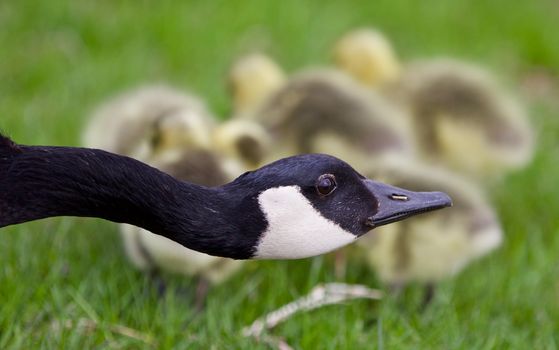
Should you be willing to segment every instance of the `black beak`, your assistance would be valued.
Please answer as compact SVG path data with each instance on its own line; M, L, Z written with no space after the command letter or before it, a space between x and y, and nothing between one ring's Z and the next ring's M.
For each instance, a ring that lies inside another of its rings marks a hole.
M419 214L439 209L452 206L452 200L448 195L442 192L415 192L388 185L367 179L365 184L378 200L378 210L376 214L368 219L367 224L369 227L374 228L401 220Z

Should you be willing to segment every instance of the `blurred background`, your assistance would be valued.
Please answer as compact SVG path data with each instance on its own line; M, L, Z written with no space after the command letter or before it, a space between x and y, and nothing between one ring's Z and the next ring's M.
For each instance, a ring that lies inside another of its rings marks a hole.
M363 284L388 292L382 301L353 301L297 315L269 332L296 348L498 348L558 348L559 338L559 235L557 179L559 175L559 79L558 2L544 0L513 4L505 1L421 2L357 1L328 4L312 1L286 1L271 3L256 1L141 1L53 2L11 1L0 2L0 128L20 144L76 145L105 143L113 130L131 130L132 122L101 124L88 141L83 132L96 126L91 120L117 120L119 113L152 108L149 99L175 101L210 125L186 124L193 137L174 143L174 134L162 138L151 129L137 137L138 148L129 154L172 172L175 161L192 155L162 153L154 146L203 144L204 160L213 155L224 173L215 184L276 157L272 149L284 152L315 151L355 155L354 148L367 151L370 144L347 142L360 138L349 131L342 143L328 130L308 143L310 133L300 136L305 142L292 140L304 127L284 121L298 113L280 113L282 92L302 96L319 90L305 87L304 81L335 87L334 95L350 96L341 114L323 109L306 122L319 126L322 115L345 120L345 110L380 110L380 122L411 145L411 154L385 170L385 158L367 160L360 156L347 160L361 171L380 176L386 182L454 191L465 198L454 215L398 227L397 232L441 232L427 238L449 257L435 261L449 270L430 272L425 259L412 254L416 240L384 251L401 253L408 265L407 275L392 270L367 253L379 246L375 235L367 242L338 254L298 261L248 262L232 268L226 279L194 271L159 271L127 258L119 232L127 229L101 220L71 218L53 219L2 229L0 243L0 348L186 348L265 348L270 345L242 336L241 329L259 317L309 292L316 284L334 281ZM382 33L392 46L398 68L385 85L368 82L345 65L337 52L341 39L357 28L373 28L367 33ZM442 135L428 134L427 138L447 140L448 154L472 148L482 134L505 139L503 147L490 142L476 148L474 160L500 150L474 170L431 157L436 151L421 144L414 100L440 107L430 114ZM238 63L257 54L272 62L272 86L263 101L242 112L234 73ZM445 83L433 83L433 100L419 98L422 84L436 73L423 74L413 62L434 62L451 71ZM456 146L446 117L456 129L480 131ZM475 108L463 101L502 105L483 119ZM227 129L218 124L233 117L251 123ZM523 158L509 167L498 163L511 153ZM251 136L248 150L237 141L238 134ZM440 57L456 59L461 63L448 69ZM459 85L449 102L435 91L450 91ZM472 243L479 233L490 232L488 240ZM458 239L445 244L449 227ZM471 87L478 98L461 98ZM350 114L359 127L363 112ZM397 124L385 115L401 115ZM436 294L423 305L436 283ZM500 133L511 125L516 134ZM140 89L155 84L171 87ZM308 103L306 110L325 105ZM469 117L479 124L463 123Z

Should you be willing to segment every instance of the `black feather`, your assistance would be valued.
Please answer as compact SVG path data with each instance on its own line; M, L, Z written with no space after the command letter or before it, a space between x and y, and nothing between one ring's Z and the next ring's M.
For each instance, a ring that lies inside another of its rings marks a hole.
M21 153L21 148L8 137L1 133L0 134L0 157L5 157L11 154Z

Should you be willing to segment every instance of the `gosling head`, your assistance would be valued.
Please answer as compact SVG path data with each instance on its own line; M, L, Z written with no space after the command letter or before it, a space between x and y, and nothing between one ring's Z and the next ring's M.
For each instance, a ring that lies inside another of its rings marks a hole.
M334 157L318 154L311 154L285 158L252 172L246 173L224 188L231 195L238 198L234 209L244 227L253 227L255 232L245 232L245 236L257 237L256 244L252 246L252 257L267 259L297 259L326 253L349 243L376 227L388 224L421 213L449 206L452 200L443 192L414 192L387 185L365 178L346 163Z
M336 44L333 51L335 61L338 66L359 81L368 86L377 87L392 82L398 78L401 68L392 46L389 41L383 34L376 30L368 28L362 28L350 32L343 36Z
M234 63L229 72L229 88L233 99L235 111L238 115L249 111L257 107L273 92L284 84L286 78L284 73L277 63L267 56L259 53L255 53L240 58Z
M234 118L221 123L213 132L213 145L216 150L227 158L235 161L239 163L239 167L244 169L241 173L246 170L251 170L256 168L261 165L269 151L271 144L270 136L264 127L255 121Z
M212 117L204 111L200 111L192 109L176 109L167 112L155 121L152 138L152 147L156 150L179 149L189 147L210 148L211 142L210 132L214 125Z

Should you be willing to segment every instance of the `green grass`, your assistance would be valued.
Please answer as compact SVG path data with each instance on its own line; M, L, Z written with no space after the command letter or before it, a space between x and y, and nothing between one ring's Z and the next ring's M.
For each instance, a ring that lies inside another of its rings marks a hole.
M504 1L437 2L350 1L328 4L318 1L192 1L188 2L150 1L6 1L0 2L0 127L21 143L78 145L81 128L93 107L108 96L144 82L167 81L203 95L219 115L226 117L230 107L222 77L233 57L256 48L272 53L290 72L310 64L329 63L328 47L343 31L356 26L374 24L391 36L403 57L424 57L444 54L481 61L519 92L522 79L536 71L551 79L559 73L558 3L551 1L508 2ZM90 219L51 219L0 230L0 349L59 348L240 348L265 347L241 336L240 329L262 314L308 292L316 283L335 280L330 257L291 262L251 262L231 282L210 292L206 311L196 316L192 311L192 295L173 292L190 287L188 279L169 276L171 290L159 299L146 276L130 267L125 259L115 225ZM443 282L433 306L422 313L416 312L421 290L414 285L401 300L389 298L381 302L358 301L298 315L272 332L298 348L369 348L382 345L387 349L410 348L440 349L519 348L555 349L559 347L559 212L558 84L554 79L555 90L531 101L533 122L540 132L538 153L531 167L512 175L491 191L506 230L506 242L499 251L469 266L459 277ZM352 261L346 281L378 286L374 275L360 261ZM144 341L115 332L115 325L128 326L148 338ZM83 318L97 322L95 329L75 326Z

